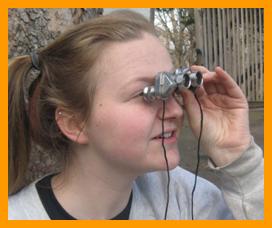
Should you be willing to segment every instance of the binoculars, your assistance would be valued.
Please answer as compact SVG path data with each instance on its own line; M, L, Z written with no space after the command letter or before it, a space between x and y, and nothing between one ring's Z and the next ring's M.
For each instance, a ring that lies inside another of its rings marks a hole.
M168 72L159 72L155 77L155 81L154 85L145 87L143 91L143 96L146 101L151 102L157 99L160 99L165 100L175 92L180 91L183 89L189 89L193 91L198 87L202 85L203 83L203 77L201 72L193 72L188 68L177 68L174 73Z

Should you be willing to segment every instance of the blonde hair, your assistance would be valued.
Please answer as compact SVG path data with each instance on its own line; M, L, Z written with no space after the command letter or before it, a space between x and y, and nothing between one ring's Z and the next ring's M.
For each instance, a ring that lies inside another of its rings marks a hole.
M71 28L64 33L50 45L37 52L39 60L40 73L36 80L32 83L28 91L29 95L29 103L26 107L25 96L25 82L33 70L31 58L29 55L21 56L12 59L9 65L9 157L9 193L12 194L21 189L25 184L25 177L29 161L29 157L33 141L44 149L52 150L60 155L65 160L69 155L72 142L61 133L55 120L55 114L57 107L62 107L70 111L79 115L82 120L86 120L89 115L94 94L96 81L92 71L102 49L109 42L121 42L141 38L143 31L155 35L155 31L153 25L149 21L139 14L131 11L122 10L114 12L108 15L95 18Z

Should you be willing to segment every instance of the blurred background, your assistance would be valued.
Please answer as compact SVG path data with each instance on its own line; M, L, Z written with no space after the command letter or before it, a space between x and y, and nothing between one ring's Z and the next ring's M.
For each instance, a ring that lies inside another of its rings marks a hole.
M181 8L131 8L144 15L155 27L159 38L167 48L176 67L183 66L189 66L193 64L202 65L213 71L214 66L219 65L229 72L247 97L250 108L250 122L251 132L259 146L263 149L264 113L263 115L264 101L263 81L264 81L263 45L264 23L263 9L247 8L211 8L207 9ZM69 25L77 24L95 17L112 12L119 8L83 8L53 9L41 8L15 9L9 8L9 58L20 55L29 54L34 50L43 47L60 35ZM26 180L27 184L40 176L58 169L58 161L36 145L31 154L31 160ZM197 139L194 138L186 119L179 142L181 157L181 167L193 172L196 165L196 153ZM218 179L215 174L207 169L207 158L203 150L201 152L200 175L219 185Z

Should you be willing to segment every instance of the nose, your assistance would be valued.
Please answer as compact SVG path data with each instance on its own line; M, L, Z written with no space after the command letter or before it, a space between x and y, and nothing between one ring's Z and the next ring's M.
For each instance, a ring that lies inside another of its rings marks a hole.
M165 108L164 119L180 119L182 118L184 113L182 108L174 96L170 96L165 102ZM163 117L163 105L161 105L161 107L159 111L159 118L162 119Z

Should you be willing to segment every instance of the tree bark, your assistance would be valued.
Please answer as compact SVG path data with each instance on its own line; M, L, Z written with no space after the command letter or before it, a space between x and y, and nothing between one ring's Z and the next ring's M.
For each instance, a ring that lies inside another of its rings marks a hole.
M70 25L79 23L103 13L103 9L99 8L95 9L78 8L66 9L9 9L8 15L9 19L8 26L9 24L9 35L8 39L9 43L9 58L19 55L31 53L35 49L43 47L53 40Z

